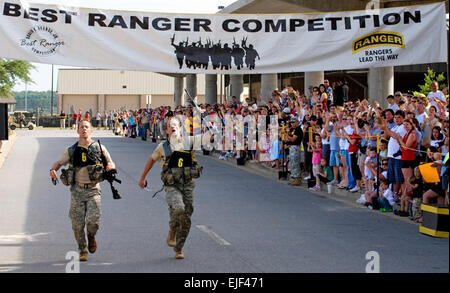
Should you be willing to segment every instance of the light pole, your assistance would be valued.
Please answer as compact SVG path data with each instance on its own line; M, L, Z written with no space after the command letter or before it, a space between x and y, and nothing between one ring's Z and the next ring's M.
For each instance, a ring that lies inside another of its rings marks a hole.
M27 111L27 92L28 94L27 86L27 82L25 82L25 111Z
M53 76L54 66L52 63L52 69L51 73L52 71L51 82L51 110L50 108L51 112L51 116L53 116L53 102L54 98L53 91Z

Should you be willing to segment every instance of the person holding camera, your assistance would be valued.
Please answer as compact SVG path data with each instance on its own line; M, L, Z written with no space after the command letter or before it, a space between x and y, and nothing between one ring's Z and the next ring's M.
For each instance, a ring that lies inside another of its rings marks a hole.
M78 125L77 132L79 136L78 142L66 149L60 159L53 164L50 170L50 177L54 180L58 179L57 171L63 166L69 164L69 168L62 171L61 180L64 185L70 186L71 198L71 202L69 216L72 222L72 226L80 254L79 261L88 261L88 252L95 253L97 246L95 236L99 228L101 212L101 191L99 182L103 181L103 170L110 171L115 169L115 165L111 158L107 149L91 139L93 131L91 123L86 120L82 120ZM107 164L103 167L102 158L102 152L106 160ZM87 231L88 245L86 245L85 231L84 231L86 225Z

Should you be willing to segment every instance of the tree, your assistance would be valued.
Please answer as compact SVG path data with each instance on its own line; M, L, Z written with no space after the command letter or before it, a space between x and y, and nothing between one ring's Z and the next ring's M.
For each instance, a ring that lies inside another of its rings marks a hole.
M0 96L9 96L14 85L19 81L28 82L32 82L30 75L30 71L35 67L28 62L16 60L9 60L0 58Z
M431 83L437 81L439 84L439 90L441 90L445 88L446 86L444 82L446 78L445 79L444 73L442 73L436 76L436 71L435 73L432 69L428 68L424 78L424 84L422 85L418 85L419 89L420 87L419 93L423 93L426 97L430 91L431 93Z
M27 94L28 99L27 104L28 104L27 109L30 110L34 110L39 106L43 112L48 113L52 113L50 108L51 104L51 91L28 91ZM16 110L25 110L25 97L26 93L25 91L17 92L12 91L12 94L15 98L17 102ZM57 104L53 104L53 112L57 111ZM56 92L53 93L56 94Z

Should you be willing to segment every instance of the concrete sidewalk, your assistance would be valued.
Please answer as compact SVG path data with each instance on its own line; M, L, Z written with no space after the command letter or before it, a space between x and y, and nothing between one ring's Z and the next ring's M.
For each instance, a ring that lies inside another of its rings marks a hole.
M2 146L0 156L0 167L1 169L10 151L17 140L17 139L21 136L14 132L9 136L9 139L7 140L3 140L2 142Z

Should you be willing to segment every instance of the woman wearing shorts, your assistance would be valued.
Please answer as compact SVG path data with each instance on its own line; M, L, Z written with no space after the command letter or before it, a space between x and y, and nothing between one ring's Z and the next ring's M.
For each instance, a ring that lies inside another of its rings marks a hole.
M416 162L415 149L417 145L417 138L415 130L415 126L411 119L405 119L403 123L406 133L403 138L400 139L400 134L397 138L402 150L401 160L402 168L401 166L402 173L404 178L407 179L413 176L413 169L417 166ZM407 185L405 181L402 185L402 196L407 196L406 189Z

